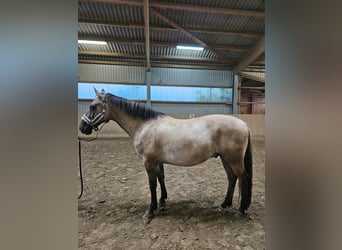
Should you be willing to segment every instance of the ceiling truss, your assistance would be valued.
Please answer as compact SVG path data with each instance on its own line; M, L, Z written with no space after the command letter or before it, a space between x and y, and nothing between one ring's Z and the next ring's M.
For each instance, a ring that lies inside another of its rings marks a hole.
M102 40L118 44L139 45L145 46L145 55L140 54L118 53L103 52L91 50L87 51L79 51L79 55L89 55L111 57L119 57L142 59L146 60L145 65L148 72L152 66L168 65L170 68L170 63L155 62L157 60L172 60L170 61L185 60L191 62L204 62L221 65L208 65L209 67L218 68L229 66L234 69L235 73L240 73L245 70L251 72L260 72L264 71L264 58L259 59L265 52L265 37L263 33L249 32L245 32L230 30L213 30L183 27L167 16L157 10L171 10L234 16L254 18L260 20L265 19L265 12L259 11L209 7L186 4L181 4L144 0L80 0L80 2L98 2L110 4L142 7L144 15L144 24L135 23L130 24L88 20L79 20L79 25L92 25L138 29L144 29L145 41L139 40L121 40L114 37L106 37L86 35L80 35L81 39ZM175 31L181 32L189 39L183 43L193 42L201 45L214 54L217 58L208 58L184 56L156 55L151 54L150 46L156 46L175 47L177 43L173 42L166 42L150 40L150 30ZM257 43L252 47L245 47L231 46L224 44L210 44L197 36L197 34L211 34L233 36L241 38L246 38L257 39ZM150 24L150 12L168 25L163 26ZM116 63L122 65L126 63L131 65L136 64L141 64L141 62L124 62L116 60L98 60L98 64L99 62L112 64ZM231 58L222 51L231 52L242 53L240 59ZM184 65L185 68L190 67L197 68L206 66L198 65ZM93 62L96 60L90 59L79 59L80 62ZM257 65L263 68L259 68L249 67ZM179 64L173 67L181 67ZM154 62L150 59L156 60Z

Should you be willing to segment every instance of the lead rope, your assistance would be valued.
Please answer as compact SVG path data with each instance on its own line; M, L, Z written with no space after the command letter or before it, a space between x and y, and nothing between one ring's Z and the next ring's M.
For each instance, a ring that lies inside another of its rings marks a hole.
M79 200L82 196L83 192L83 180L82 169L82 165L81 158L82 160L81 153L81 140L89 142L89 141L93 141L97 139L99 133L103 127L105 123L104 122L98 131L96 131L96 136L93 138L82 138L78 137L78 142L79 152L78 157L79 155L79 170L80 178L81 190L79 195L78 198Z
M80 199L83 193L83 182L82 171L81 156L81 142L79 137L78 139L79 155L78 153L79 157L79 169L80 177L81 187L81 191L78 197L78 199Z

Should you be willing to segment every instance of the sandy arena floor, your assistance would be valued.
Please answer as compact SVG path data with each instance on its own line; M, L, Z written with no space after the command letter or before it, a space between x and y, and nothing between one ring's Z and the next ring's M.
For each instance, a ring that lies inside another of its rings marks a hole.
M164 168L168 198L166 210L156 212L156 217L148 224L144 223L142 216L149 206L150 196L147 177L141 161L135 153L130 139L100 139L90 142L82 141L82 158L84 182L84 193L78 204L79 233L78 238L79 249L191 249L234 249L238 250L265 249L265 148L264 137L254 137L253 142L253 152L254 168L252 204L248 211L250 218L237 218L235 214L239 197L237 185L234 196L233 207L222 212L218 208L226 195L227 181L226 174L219 158L213 158L202 164L192 167L178 167L166 164ZM157 192L160 197L159 186Z

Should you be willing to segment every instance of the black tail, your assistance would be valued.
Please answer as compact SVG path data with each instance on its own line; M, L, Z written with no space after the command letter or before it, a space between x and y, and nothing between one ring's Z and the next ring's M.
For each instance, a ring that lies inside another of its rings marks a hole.
M247 148L245 153L244 160L244 166L247 173L248 174L247 179L247 185L246 204L245 203L247 209L251 203L252 193L252 186L253 168L252 147L251 142L251 138L250 131L249 131Z

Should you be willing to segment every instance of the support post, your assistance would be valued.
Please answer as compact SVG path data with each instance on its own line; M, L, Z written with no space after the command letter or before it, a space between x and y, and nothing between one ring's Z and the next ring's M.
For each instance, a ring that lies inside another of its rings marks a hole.
M233 89L233 114L239 114L239 104L238 106L239 98L239 90L240 82L240 78L238 74L234 74Z
M151 70L152 69L146 71L146 79L147 95L147 107L150 107L151 109Z

